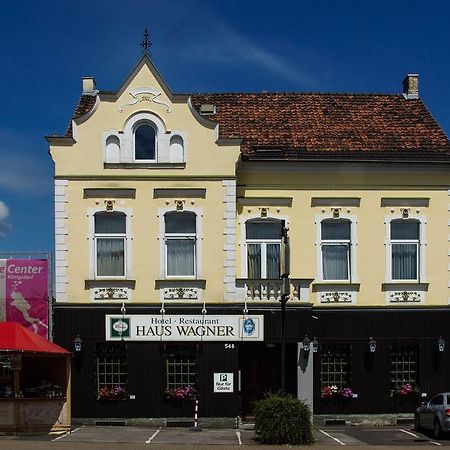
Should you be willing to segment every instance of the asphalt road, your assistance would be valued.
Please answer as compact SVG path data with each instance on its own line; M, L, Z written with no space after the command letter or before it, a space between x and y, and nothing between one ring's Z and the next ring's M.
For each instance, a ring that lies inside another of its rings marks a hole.
M186 428L160 428L105 426L83 426L67 434L54 434L42 436L0 436L0 450L104 450L138 450L151 448L176 450L181 449L187 450L201 447L201 450L216 448L223 450L261 447L254 438L254 434L251 430L221 429L204 429L200 431L192 431ZM428 449L439 446L450 447L450 438L435 440L430 435L416 432L408 426L382 427L364 427L329 426L316 428L315 435L317 440L314 446L314 450L328 450L339 447L348 446L354 449L366 449L372 446L376 446L376 450L393 449ZM264 446L265 449L278 448L287 448L284 446Z

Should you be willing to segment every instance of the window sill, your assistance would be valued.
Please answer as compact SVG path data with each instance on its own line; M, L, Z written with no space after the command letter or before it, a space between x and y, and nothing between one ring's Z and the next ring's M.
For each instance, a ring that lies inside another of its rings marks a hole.
M85 289L88 289L102 287L109 287L112 285L122 287L127 287L131 289L135 289L136 280L132 279L101 278L103 279L85 279Z
M428 291L429 283L425 283L417 281L412 280L408 281L404 281L398 280L400 281L391 281L382 283L382 291L398 290L401 289L405 290L412 289L417 290Z
M172 163L168 162L162 163L154 162L156 163L151 163L147 162L143 163L136 162L132 163L110 163L104 162L104 169L184 169L186 166L186 162L182 162Z
M348 282L341 282L324 281L320 282L316 282L312 283L312 292L327 292L334 291L341 292L346 291L359 292L360 288L360 283Z
M170 287L177 286L188 287L192 286L199 287L204 289L206 285L206 279L200 279L178 278L166 278L164 279L159 279L155 280L156 288Z

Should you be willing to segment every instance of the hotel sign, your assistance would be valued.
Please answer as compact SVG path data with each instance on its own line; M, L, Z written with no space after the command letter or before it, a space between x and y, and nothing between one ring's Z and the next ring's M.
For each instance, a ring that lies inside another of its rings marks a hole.
M264 315L245 316L239 315L158 315L106 315L106 340L111 341L208 341L264 341Z

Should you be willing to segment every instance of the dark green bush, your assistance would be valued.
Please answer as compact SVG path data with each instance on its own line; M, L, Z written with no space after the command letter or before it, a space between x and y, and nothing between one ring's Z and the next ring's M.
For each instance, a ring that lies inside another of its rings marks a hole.
M311 410L307 404L291 395L267 394L265 398L256 402L255 409L255 432L259 441L263 444L270 444L274 445L287 444L296 445L314 443Z

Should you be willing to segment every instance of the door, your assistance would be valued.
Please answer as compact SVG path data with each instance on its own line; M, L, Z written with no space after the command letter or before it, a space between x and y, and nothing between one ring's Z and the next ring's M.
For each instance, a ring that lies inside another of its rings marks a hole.
M246 417L254 415L254 403L258 400L264 398L265 394L270 392L275 393L280 390L281 384L281 349L280 345L260 343L242 343L239 348L239 352L241 379L242 415ZM286 344L286 391L296 396L297 370L297 366L296 361L297 357L295 344Z

